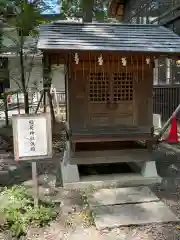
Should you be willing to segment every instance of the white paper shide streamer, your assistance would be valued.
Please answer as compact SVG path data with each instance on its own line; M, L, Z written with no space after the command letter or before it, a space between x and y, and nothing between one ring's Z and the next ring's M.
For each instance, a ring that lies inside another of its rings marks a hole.
M150 63L150 58L146 58L146 64L149 65Z
M126 57L122 57L121 59L123 67L124 66L128 65L127 64L127 58Z
M102 54L98 57L98 61L99 65L103 65L103 58Z
M78 53L75 53L75 55L74 59L76 64L80 63L79 62L79 57Z

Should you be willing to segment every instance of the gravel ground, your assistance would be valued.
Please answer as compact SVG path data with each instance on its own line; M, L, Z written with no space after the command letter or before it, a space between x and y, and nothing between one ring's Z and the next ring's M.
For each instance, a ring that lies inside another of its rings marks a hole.
M90 239L99 240L180 240L180 226L178 223L160 224L150 224L143 226L137 227L133 226L124 228L117 228L109 230L108 229L101 232L96 231L95 226L88 226L84 223L88 221L84 215L84 211L83 207L82 200L78 192L74 191L70 192L65 191L61 197L63 203L62 205L63 213L58 221L54 222L51 226L43 230L41 229L39 233L35 230L36 236L30 232L25 240L52 240L50 239L57 240L92 240ZM180 163L174 155L165 155L161 156L157 162L157 167L159 175L164 178L161 184L158 184L151 187L152 191L170 207L172 211L180 217Z
M180 224L176 223L162 224L150 224L138 227L133 226L124 228L107 229L99 233L92 224L92 220L89 216L87 205L85 208L81 194L77 191L72 191L60 190L58 197L61 201L60 213L59 218L48 227L41 229L29 229L27 236L22 239L25 240L92 240L90 239L99 240L180 240ZM169 206L176 215L180 217L180 162L174 154L160 154L157 163L158 174L163 178L162 183L151 187L152 191ZM25 164L25 166L14 166L18 169L13 170L8 177L9 182L12 183L30 180L31 178L31 170L30 166ZM39 170L40 174L44 174L51 175L56 173L57 169L57 162L48 162L44 161L39 164ZM0 239L6 240L11 240L12 237L0 233ZM9 166L12 164L9 161ZM23 172L26 175L23 177Z

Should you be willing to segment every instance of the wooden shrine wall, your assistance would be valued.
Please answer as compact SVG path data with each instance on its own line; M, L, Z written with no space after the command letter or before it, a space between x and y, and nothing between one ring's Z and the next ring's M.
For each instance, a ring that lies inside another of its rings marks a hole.
M66 83L67 83L69 122L73 129L94 127L101 126L114 126L119 125L152 127L152 113L153 66L153 60L151 56L142 55L118 54L112 52L106 53L90 53L80 52L78 53L74 52L58 56L57 54L51 56L51 63L62 63L63 61L67 68L66 75Z

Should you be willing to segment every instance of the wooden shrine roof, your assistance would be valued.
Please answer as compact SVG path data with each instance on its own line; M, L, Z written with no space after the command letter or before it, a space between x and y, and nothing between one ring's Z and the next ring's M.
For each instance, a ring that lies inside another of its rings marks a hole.
M143 25L139 24L134 25L132 24L116 24L94 23L61 22L55 22L55 23L40 25L40 35L38 43L38 48L42 50L76 50L119 51L147 52L162 53L180 53L180 37L174 33L170 30L162 26L146 24Z

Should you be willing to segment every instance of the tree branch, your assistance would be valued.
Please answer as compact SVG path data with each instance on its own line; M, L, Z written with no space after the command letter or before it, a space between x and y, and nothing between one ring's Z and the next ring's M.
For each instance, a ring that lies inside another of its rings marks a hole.
M22 91L22 88L20 84L15 78L11 77L11 78L18 86L21 91Z
M32 72L34 59L35 57L35 53L34 53L31 60L30 67L31 68L28 72L28 75L26 85L26 90L28 88L29 80L30 82L30 77Z

